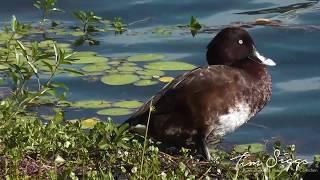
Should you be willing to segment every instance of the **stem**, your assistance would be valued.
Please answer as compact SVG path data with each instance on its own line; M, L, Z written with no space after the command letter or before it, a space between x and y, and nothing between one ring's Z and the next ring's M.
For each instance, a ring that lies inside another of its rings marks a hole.
M6 62L7 62L10 54L11 53L10 44L14 37L16 33L14 31L11 35L11 36L7 43L7 47L9 50L7 53L7 55L5 61Z
M150 119L151 115L151 113L153 110L152 104L153 98L153 96L150 101L149 110L148 118L147 121L145 134L144 141L143 153L142 156L140 170L140 177L141 177L143 165L144 163L144 157L146 149L147 141L147 137L149 126Z
M83 32L86 33L87 33L87 22L84 23Z

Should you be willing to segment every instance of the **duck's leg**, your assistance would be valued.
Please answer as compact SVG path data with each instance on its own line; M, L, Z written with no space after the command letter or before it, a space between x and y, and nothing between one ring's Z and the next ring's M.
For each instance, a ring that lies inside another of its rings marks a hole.
M201 137L202 138L198 138L197 147L198 151L199 149L199 153L200 153L204 156L206 160L210 161L212 159L210 154L209 149L206 142L205 138Z

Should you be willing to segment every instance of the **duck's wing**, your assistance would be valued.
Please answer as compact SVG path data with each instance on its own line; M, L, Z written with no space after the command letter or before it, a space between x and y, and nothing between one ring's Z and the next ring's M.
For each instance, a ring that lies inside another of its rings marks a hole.
M171 82L162 88L157 94L152 97L144 104L126 121L130 126L140 124L146 124L146 120L151 106L155 107L155 111L151 113L153 117L162 114L169 114L185 103L187 96L191 96L199 93L206 92L210 89L215 88L217 89L224 88L226 84L233 82L234 78L230 74L232 70L229 66L218 65L220 66L209 66L201 68L197 68L183 74L177 77ZM226 71L224 70L229 69Z

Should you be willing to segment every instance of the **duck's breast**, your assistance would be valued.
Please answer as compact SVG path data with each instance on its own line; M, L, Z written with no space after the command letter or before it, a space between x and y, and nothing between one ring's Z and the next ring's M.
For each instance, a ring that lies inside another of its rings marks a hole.
M252 111L248 103L247 103L243 101L242 102L238 102L233 106L228 108L228 109L227 113L219 115L218 118L218 123L217 123L215 128L214 129L214 135L219 136L224 136L224 135L232 132L238 128L245 123L253 116Z

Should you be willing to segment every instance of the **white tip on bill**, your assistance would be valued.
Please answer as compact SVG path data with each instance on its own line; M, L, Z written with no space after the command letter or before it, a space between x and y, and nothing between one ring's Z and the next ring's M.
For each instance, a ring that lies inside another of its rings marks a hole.
M260 58L261 63L265 65L272 66L276 66L276 64L272 59L266 58L258 52L255 48L254 46L254 51L255 55L259 60Z

